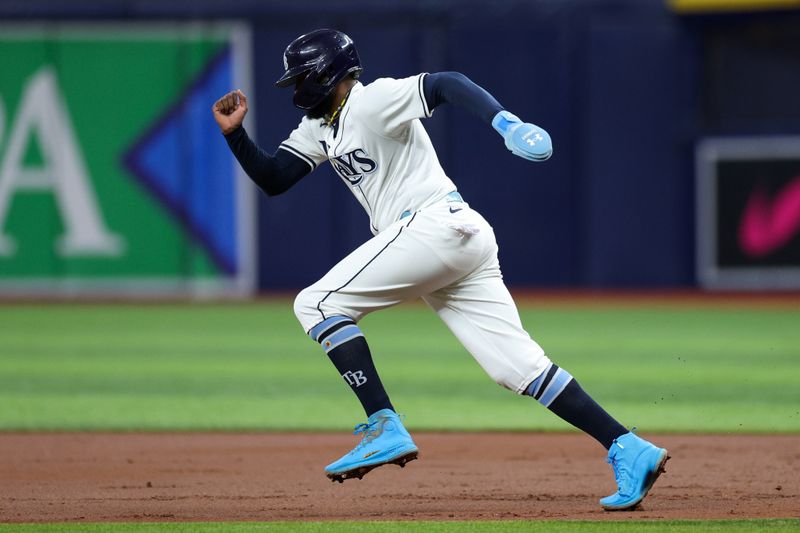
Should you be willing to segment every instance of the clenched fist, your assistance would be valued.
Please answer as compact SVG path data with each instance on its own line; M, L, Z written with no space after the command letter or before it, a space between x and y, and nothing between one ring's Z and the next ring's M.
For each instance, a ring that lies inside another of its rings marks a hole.
M242 91L237 89L236 91L229 92L214 103L212 110L215 119L224 134L230 133L240 127L248 110L247 101L247 97Z

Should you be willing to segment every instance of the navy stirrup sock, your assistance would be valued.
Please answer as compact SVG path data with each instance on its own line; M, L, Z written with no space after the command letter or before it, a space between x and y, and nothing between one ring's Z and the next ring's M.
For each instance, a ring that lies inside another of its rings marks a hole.
M381 409L394 409L383 386L373 362L369 348L363 334L353 320L344 316L335 316L327 319L313 328L309 333L310 337L320 343L325 350L331 361L359 399L368 417Z
M612 417L590 397L567 371L551 363L545 371L526 388L525 394L533 397L562 419L592 436L608 450L612 444L614 440L629 431Z

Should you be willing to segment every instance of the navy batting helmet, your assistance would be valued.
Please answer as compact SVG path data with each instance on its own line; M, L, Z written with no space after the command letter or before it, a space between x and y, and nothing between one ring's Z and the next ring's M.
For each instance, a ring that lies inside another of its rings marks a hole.
M350 73L357 77L362 70L361 62L352 39L342 32L329 29L318 29L299 37L289 44L284 54L284 65L286 72L276 83L276 87L286 87L297 84L293 98L294 106L303 109L310 109L318 104L333 91L339 81Z

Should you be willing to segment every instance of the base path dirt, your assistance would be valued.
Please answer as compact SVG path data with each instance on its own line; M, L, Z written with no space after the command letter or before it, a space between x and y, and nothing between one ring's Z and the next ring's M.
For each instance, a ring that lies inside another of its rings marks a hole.
M758 436L644 435L669 449L672 459L644 503L634 512L603 513L596 500L614 491L613 476L601 446L581 434L501 433L416 433L421 458L402 469L392 464L373 471L363 479L334 483L325 478L322 467L352 447L355 437L341 434L208 434L0 433L0 522L109 521L354 520L577 519L729 519L800 516L800 435Z

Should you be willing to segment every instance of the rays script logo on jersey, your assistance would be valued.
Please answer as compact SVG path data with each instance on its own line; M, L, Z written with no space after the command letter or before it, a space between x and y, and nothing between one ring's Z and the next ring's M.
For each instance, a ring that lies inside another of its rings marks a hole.
M375 171L377 167L377 163L369 157L367 153L361 148L357 148L347 153L336 157L330 158L330 163L338 174L352 185L357 185L366 175Z

